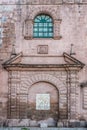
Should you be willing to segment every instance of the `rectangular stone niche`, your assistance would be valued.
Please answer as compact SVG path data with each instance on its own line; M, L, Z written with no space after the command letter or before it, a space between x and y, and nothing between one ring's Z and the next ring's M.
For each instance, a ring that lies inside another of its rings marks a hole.
M36 94L36 110L50 110L50 94Z
M38 45L37 49L37 53L40 54L48 54L48 45Z

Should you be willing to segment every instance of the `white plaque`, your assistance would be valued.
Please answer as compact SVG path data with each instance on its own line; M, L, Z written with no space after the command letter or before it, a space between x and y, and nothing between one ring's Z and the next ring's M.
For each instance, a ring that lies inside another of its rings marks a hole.
M50 108L50 94L37 94L36 97L36 110L49 110Z

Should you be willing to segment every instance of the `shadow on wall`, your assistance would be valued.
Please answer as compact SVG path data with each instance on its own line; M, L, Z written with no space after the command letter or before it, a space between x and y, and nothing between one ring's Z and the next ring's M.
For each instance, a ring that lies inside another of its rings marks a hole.
M81 83L80 86L83 87L87 87L87 81L85 81Z

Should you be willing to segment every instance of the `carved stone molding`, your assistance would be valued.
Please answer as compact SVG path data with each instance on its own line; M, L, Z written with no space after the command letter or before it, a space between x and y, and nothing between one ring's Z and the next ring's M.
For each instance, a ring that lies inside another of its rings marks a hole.
M67 4L72 3L72 4L77 3L87 3L87 0L43 0L45 1L41 0L22 0L19 2L18 0L14 0L14 1L9 0L7 1L6 2L7 6L9 4L14 4L19 5L19 3L23 5L23 4L26 5L24 4L35 5L39 5L37 4L42 5L53 5L64 4L69 3ZM0 1L0 4L3 4L3 1Z
M45 5L46 4L48 5L55 4L53 5L60 4L64 1L60 0L43 0L45 1L39 0L27 0L27 3L30 4L40 4Z
M32 21L35 17L36 16L41 13L45 13L49 15L54 19L60 19L60 6L54 7L56 6L51 6L47 5L49 6L42 6L34 7L36 6L31 7L33 6L29 7L29 19L32 19Z

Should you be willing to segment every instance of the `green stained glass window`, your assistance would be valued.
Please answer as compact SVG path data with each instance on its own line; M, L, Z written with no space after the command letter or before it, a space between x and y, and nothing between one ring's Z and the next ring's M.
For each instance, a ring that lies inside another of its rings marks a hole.
M53 36L53 21L51 17L47 15L42 14L37 16L36 16L34 20L33 34L34 38L52 38Z

